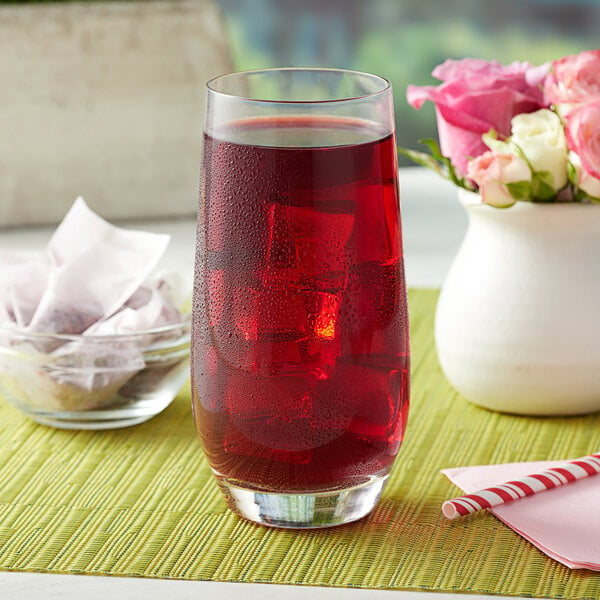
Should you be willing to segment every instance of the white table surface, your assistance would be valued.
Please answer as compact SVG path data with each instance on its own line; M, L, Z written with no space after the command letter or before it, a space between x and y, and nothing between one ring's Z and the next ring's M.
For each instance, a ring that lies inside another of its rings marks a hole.
M166 598L170 600L227 599L239 594L246 600L266 600L282 598L293 600L309 597L313 600L357 600L398 598L402 600L427 600L427 595L434 600L481 600L486 596L412 591L391 591L341 588L308 587L242 583L229 583L194 581L172 581L155 579L7 572L0 572L0 600L63 600L73 598L89 600L104 600L108 597L131 600L156 600ZM403 228L407 282L410 287L440 287L466 229L467 221L452 185L424 169L408 168L400 172ZM171 243L161 267L181 269L191 275L193 270L195 222L191 219L129 223L125 226L172 234ZM0 248L23 249L42 249L49 238L52 228L51 227L0 230Z

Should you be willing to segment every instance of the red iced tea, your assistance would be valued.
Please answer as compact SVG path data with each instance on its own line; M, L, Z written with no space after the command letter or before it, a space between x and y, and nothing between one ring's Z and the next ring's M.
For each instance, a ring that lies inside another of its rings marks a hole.
M276 492L315 491L347 488L387 474L402 441L408 410L409 369L408 322L403 269L394 137L382 135L363 121L304 118L240 120L214 137L205 136L203 188L198 231L192 360L192 385L196 425L208 459L217 476L246 488Z

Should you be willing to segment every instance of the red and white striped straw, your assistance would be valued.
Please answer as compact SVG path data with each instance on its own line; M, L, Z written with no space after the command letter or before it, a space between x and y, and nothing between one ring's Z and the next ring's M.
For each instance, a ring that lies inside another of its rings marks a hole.
M538 473L531 474L523 478L480 490L476 492L444 502L442 506L442 513L449 519L467 515L483 509L490 508L557 487L600 473L600 452L561 464Z

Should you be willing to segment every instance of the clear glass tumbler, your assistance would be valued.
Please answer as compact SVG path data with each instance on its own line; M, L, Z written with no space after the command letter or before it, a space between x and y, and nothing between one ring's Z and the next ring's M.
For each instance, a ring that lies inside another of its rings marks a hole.
M409 358L408 321L402 249L392 95L390 82L371 74L330 69L273 69L224 75L209 82L197 240L192 336L192 389L195 424L206 455L230 508L245 518L270 526L302 528L331 526L357 520L370 512L379 498L403 438L409 403Z

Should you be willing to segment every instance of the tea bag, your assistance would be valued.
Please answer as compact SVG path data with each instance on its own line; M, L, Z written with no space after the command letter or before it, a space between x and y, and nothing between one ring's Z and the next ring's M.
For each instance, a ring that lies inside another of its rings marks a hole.
M0 251L1 284L0 289L0 324L12 323L20 327L24 327L29 324L47 284L48 275L50 270L50 261L43 255L25 252Z
M154 278L144 283L129 299L120 310L110 317L94 324L84 331L84 335L110 335L132 333L157 328L176 323L182 318L175 306L171 287L165 278Z
M49 272L46 287L28 327L30 331L49 333L81 333L94 323L110 316L122 307L147 278L162 256L169 241L169 235L127 230L113 226L92 212L79 196L48 244L48 251L53 268Z

